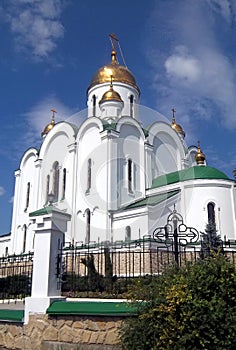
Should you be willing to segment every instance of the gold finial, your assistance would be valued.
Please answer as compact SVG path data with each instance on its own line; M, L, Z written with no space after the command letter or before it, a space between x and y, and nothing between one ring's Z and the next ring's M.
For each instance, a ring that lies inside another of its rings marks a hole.
M204 153L202 151L200 145L200 141L198 141L198 147L197 152L195 156L195 158L197 165L204 165L205 163L206 158Z
M54 127L55 123L55 113L56 113L58 112L54 109L51 109L52 114L52 118L50 123L47 125L46 126L44 129L44 130L41 134L42 137L45 137L52 128Z
M111 81L110 82L110 90L113 90L113 76L111 73L110 77Z
M172 113L172 120L171 127L179 134L184 138L185 137L185 133L182 127L180 126L182 125L177 124L176 121L175 116L176 110L173 108L171 109Z

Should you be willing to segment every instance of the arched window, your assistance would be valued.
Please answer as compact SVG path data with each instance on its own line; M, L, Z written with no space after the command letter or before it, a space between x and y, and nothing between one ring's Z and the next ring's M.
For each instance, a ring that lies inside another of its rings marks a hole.
M89 209L86 209L86 232L85 243L89 243L90 241L90 227L91 217L91 213Z
M47 175L46 182L46 186L45 199L45 203L49 202L48 201L49 188L50 184L50 175Z
M89 192L91 188L91 182L92 178L91 177L91 168L92 162L90 158L89 157L87 164L87 191L85 192Z
M125 241L128 242L131 240L131 227L130 226L126 226L125 231Z
M5 250L5 256L8 256L8 247L6 247Z
M128 165L127 169L128 175L127 173L128 181L128 190L131 194L133 191L133 163L131 159L128 159Z
M96 116L96 97L94 94L92 97L93 110L92 108L92 116Z
M30 191L30 182L28 182L27 185L26 197L26 201L25 212L29 206Z
M23 245L22 252L25 253L26 248L26 244L27 232L27 228L25 224L23 227Z
M56 162L54 162L53 167L53 190L54 200L57 201L58 201L59 189L59 164L56 160Z
M134 97L132 94L130 97L130 117L133 117L134 112L133 114L134 102Z
M215 204L213 202L209 202L207 206L208 218L208 223L215 224Z
M62 199L66 198L65 197L66 189L66 168L64 168L63 171L63 182L62 195Z

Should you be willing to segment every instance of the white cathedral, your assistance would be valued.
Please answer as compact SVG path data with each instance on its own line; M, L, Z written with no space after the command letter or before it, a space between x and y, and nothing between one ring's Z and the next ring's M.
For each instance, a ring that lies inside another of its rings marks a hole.
M107 241L130 241L153 235L154 229L165 224L174 207L181 215L185 224L195 228L199 231L203 231L209 221L214 221L222 239L236 239L236 197L235 182L219 170L207 165L205 156L201 150L200 145L188 147L185 142L185 134L181 126L176 123L174 109L172 122L158 121L149 126L143 126L139 119L140 91L134 76L126 67L118 63L116 50L113 43L110 63L102 67L95 73L87 90L87 118L79 127L67 121L55 123L54 112L51 120L42 133L42 141L40 149L30 148L24 154L21 160L19 169L15 172L15 189L11 233L0 238L0 255L29 252L34 250L34 236L32 217L40 214L52 207L56 210L68 213L71 217L65 237L65 242L70 242L74 244Z

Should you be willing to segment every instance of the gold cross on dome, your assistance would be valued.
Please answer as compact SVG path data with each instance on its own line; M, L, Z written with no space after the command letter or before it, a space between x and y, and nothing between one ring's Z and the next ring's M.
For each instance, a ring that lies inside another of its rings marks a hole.
M53 122L55 118L55 113L56 113L58 112L54 109L51 109L52 114L53 112L52 117Z
M109 35L111 41L112 49L114 51L116 51L115 48L115 42L119 42L119 40L114 33L110 34Z
M171 109L172 113L172 117L175 118L175 116L176 110L173 108Z

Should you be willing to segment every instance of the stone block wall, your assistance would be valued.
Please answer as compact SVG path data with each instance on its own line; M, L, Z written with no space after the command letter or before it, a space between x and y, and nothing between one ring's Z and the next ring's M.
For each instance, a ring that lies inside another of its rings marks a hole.
M78 350L103 349L118 349L118 342L119 338L118 331L122 321L122 317L102 316L56 316L51 317L47 315L41 315L33 315L31 314L28 325L0 322L0 349L31 350L61 350L74 349Z

